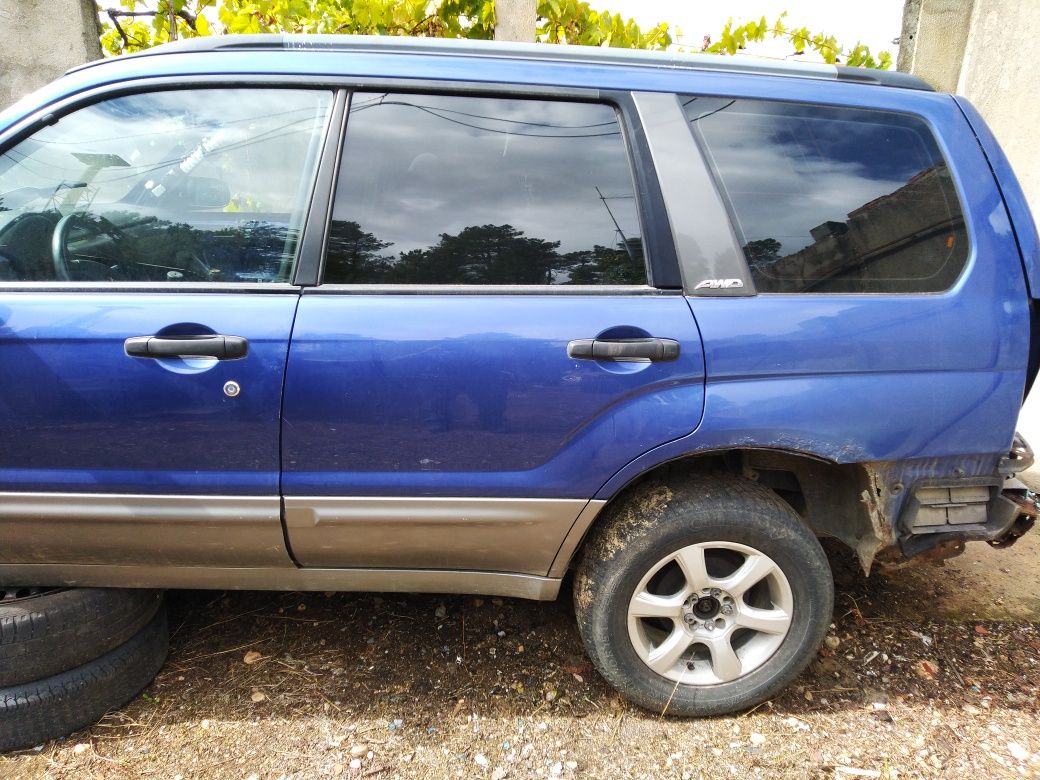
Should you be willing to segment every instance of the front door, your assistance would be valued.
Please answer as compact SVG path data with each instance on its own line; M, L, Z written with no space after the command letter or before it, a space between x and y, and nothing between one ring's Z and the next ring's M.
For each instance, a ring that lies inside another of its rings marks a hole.
M287 562L279 517L279 414L286 353L299 293L290 283L299 235L332 97L330 91L188 88L126 95L85 105L8 149L0 157L0 382L0 563L157 564L227 566Z
M545 575L568 530L600 486L629 461L655 446L692 432L700 420L703 401L703 361L697 329L681 290L657 289L648 277L640 208L617 109L605 103L393 93L355 93L351 100L322 283L302 295L287 368L283 438L285 517L293 556L303 566L493 570Z

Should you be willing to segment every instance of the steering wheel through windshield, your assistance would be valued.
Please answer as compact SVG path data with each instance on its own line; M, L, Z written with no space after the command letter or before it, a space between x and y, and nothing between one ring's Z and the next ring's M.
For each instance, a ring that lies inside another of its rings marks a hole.
M78 210L62 218L55 227L52 238L51 249L55 278L60 281L115 281L125 278L123 270L128 261L125 233L108 219L102 216ZM77 244L74 250L69 243Z

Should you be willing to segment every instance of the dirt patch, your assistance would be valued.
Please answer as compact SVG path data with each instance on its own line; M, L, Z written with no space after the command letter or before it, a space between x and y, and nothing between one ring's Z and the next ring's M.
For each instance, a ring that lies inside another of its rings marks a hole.
M663 719L630 706L599 678L584 656L566 589L558 602L548 604L487 598L337 594L174 592L169 598L173 635L169 661L146 694L92 728L64 740L0 759L1 778L423 778L675 778L1040 777L1040 594L1040 534L1032 533L1008 551L973 543L965 556L942 567L929 566L865 579L853 554L838 545L827 546L838 589L833 629L821 654L791 688L751 713L707 720Z
M811 668L782 696L748 714L709 720L666 720L630 707L588 667L567 598L551 604L495 599L355 595L177 592L170 595L172 647L169 661L146 694L88 731L19 755L0 758L0 776L7 778L158 777L166 778L471 777L850 777L840 767L867 770L867 777L1033 776L1039 772L1040 634L1035 613L1028 622L980 620L946 622L934 608L932 596L918 592L921 582L934 582L942 599L963 588L940 569L865 580L852 554L830 549L839 587L832 639ZM973 591L989 604L996 594Z
M601 519L600 533L593 531L588 543L589 553L594 561L607 561L612 559L631 542L637 532L649 528L658 522L673 498L673 491L666 485L654 482L647 482L637 487L626 501L612 505L606 510L609 514ZM593 597L592 582L588 577L577 576L575 582L574 599L582 610L587 610L591 605ZM569 594L564 591L563 598Z

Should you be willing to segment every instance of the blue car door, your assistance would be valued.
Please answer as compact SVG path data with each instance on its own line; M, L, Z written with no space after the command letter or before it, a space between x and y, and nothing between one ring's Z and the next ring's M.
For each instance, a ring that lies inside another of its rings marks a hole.
M149 564L230 566L287 563L280 521L279 476L280 401L288 342L299 294L291 282L299 239L333 98L331 91L208 87L134 93L81 105L0 153L0 431L0 563Z
M362 92L352 94L321 282L302 295L289 354L284 405L283 480L287 534L294 557L302 566L472 569L545 575L568 530L605 481L639 454L694 431L702 415L704 365L697 328L679 285L671 245L647 216L654 185L644 170L634 177L624 133L628 120L619 104L505 97Z

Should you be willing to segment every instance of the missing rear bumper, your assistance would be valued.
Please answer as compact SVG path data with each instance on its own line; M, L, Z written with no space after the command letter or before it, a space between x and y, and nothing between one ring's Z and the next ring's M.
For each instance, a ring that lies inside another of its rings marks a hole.
M964 482L946 484L932 483L920 488L905 510L902 527L908 531L899 541L903 557L939 560L960 555L966 541L984 541L994 548L1008 548L1033 527L1040 512L1040 498L1016 478L1008 478L1001 485L976 486L961 494L956 492ZM939 502L934 499L944 490L949 490L951 501ZM970 501L955 501L958 496L974 499ZM927 519L925 523L919 522L922 515ZM981 489L986 492L973 495Z

